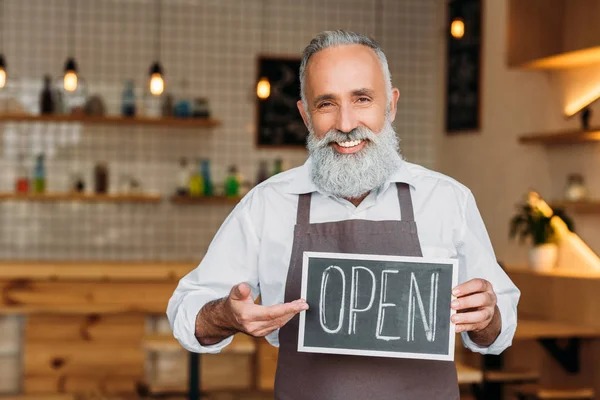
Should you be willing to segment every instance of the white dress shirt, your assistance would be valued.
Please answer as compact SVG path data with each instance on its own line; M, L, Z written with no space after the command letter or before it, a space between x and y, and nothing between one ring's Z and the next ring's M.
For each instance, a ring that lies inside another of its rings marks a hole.
M472 194L468 188L453 179L415 164L399 161L398 169L383 186L373 191L356 208L351 202L320 192L310 179L311 158L304 165L279 174L258 185L245 196L226 219L216 234L199 266L181 279L168 304L167 313L175 338L189 351L204 353L217 353L231 342L232 336L211 346L201 346L195 336L195 321L198 312L207 302L227 296L234 285L245 282L251 286L254 299L260 294L263 305L272 305L284 302L285 284L292 250L294 226L296 222L298 194L313 192L310 215L311 223L331 222L352 219L381 220L399 220L401 216L395 182L404 182L409 184L423 257L457 258L459 262L459 283L475 278L482 278L491 282L497 295L497 304L501 314L502 332L490 347L481 347L471 341L466 332L461 333L464 345L473 351L483 354L498 354L511 345L517 322L517 308L520 292L498 264L488 235ZM272 345L278 346L278 330L265 337Z

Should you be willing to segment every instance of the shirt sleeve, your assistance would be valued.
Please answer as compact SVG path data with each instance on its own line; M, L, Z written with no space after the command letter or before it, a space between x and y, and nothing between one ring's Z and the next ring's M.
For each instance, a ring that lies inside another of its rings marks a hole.
M199 343L195 335L195 323L198 312L206 303L227 296L234 285L245 282L251 286L253 296L255 300L259 294L258 275L257 270L259 241L249 215L249 208L240 203L224 222L213 239L201 263L193 270L181 279L168 303L166 313L174 336L184 348L190 351L200 353L218 353L232 341L233 337L229 337L216 344L204 346Z
M479 346L470 339L467 332L461 332L461 337L464 345L472 351L482 354L499 354L511 345L517 325L517 306L521 293L498 263L488 234L472 193L469 192L465 204L464 219L458 244L459 272L459 279L460 283L476 278L483 278L491 283L497 298L497 305L500 312L502 325L501 332L494 342L488 347Z

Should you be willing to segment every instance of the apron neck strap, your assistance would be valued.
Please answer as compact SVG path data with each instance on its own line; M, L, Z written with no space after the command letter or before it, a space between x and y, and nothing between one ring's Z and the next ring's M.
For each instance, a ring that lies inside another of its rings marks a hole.
M401 221L414 221L414 215L412 201L410 193L410 188L408 184L401 182L396 183L398 194L399 203L401 214Z
M298 201L297 218L296 223L300 225L306 226L310 224L310 215L311 197L312 193L306 193L304 194L300 194Z
M410 188L408 184L400 182L396 183L398 194L399 203L401 214L401 221L414 221L414 215L412 201L410 193ZM297 224L306 226L310 224L310 210L312 193L307 193L305 194L300 194L298 199L297 220Z

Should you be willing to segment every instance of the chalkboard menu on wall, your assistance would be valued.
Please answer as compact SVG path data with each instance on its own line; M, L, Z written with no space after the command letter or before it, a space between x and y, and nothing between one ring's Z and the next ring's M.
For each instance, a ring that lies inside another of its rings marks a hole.
M270 95L265 99L257 98L257 143L259 147L268 146L305 147L308 131L297 108L297 102L300 98L300 90L299 69L301 61L299 58L289 58L261 56L258 60L258 79L265 77L270 81Z
M453 360L455 331L450 319L454 312L449 305L453 298L451 290L457 283L457 259L441 259L334 253L305 252L303 262L302 297L306 299L310 309L300 314L298 351L305 352L418 359Z
M481 71L481 58L482 30L481 17L482 13L480 0L452 0L448 2L447 19L447 60L446 71L447 75L446 100L446 130L449 134L464 131L474 131L480 129L481 85L480 79Z

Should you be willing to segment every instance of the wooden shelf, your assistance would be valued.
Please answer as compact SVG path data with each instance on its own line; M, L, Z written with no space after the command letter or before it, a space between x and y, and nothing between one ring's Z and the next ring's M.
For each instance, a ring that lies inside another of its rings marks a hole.
M64 193L27 194L7 193L0 193L0 201L6 201L10 200L15 201L40 201L44 202L67 201L90 202L128 203L150 203L154 204L161 202L161 196L152 194L125 194L121 195L117 194L108 194L104 195L90 194Z
M546 133L538 133L526 134L519 137L519 142L525 144L540 144L549 145L572 144L600 141L600 128L595 128L588 130L573 130L561 131Z
M555 202L551 203L549 207L555 208L559 208L568 209L576 213L600 213L600 200L591 201L587 200L588 201L567 202L569 201Z
M221 123L215 119L199 118L191 118L185 119L170 117L151 118L147 117L98 116L74 115L39 115L17 114L0 114L0 121L5 122L38 122L57 123L70 122L94 125L103 125L158 126L178 128L208 128L217 126Z
M198 197L188 196L180 196L176 195L171 198L171 201L175 204L187 205L202 204L226 204L233 205L238 203L242 199L239 197L211 196L202 196Z

